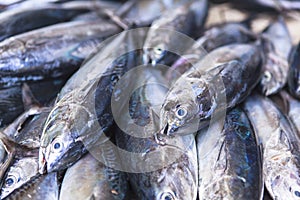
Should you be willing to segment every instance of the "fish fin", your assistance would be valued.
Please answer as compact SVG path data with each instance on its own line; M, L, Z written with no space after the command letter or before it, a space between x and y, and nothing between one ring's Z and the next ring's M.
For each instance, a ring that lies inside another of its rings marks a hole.
M4 147L7 152L7 153L12 154L17 157L22 157L30 155L36 155L38 154L38 150L37 148L33 149L24 145L19 144L14 140L2 132L0 132L0 140Z
M251 29L251 27L252 21L256 19L258 14L256 13L254 13L252 14L242 21L240 23L244 25L248 28Z
M43 112L48 112L50 108L48 107L33 106L31 107L23 113L8 126L4 129L4 131L5 135L6 135L13 138L17 136L19 134L20 130L21 129L23 124L28 120L30 116L33 116L39 114Z
M25 110L29 110L32 107L37 106L41 106L41 104L37 101L32 92L28 84L24 83L22 86L22 99Z
M16 144L16 142L11 138L2 132L0 130L0 140L2 144L3 144L5 149L8 153L12 153L15 152Z
M117 15L116 13L109 9L105 9L103 10L105 15L107 15L111 21L124 30L127 30L131 27L126 23L128 22L126 22Z

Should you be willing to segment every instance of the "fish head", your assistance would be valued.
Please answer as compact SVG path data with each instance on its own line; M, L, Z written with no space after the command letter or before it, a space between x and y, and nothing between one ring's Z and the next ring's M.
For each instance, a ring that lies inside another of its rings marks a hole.
M8 170L3 180L1 192L1 198L5 198L7 196L22 185L26 183L28 181L33 177L38 174L38 161L37 157L26 157L16 161Z
M75 105L70 104L64 106L55 108L50 114L46 122L41 138L41 144L39 152L39 170L41 174L48 172L52 172L64 169L70 166L80 158L85 151L85 147L82 140L84 134L89 127L89 114L85 110L80 107Z
M196 172L190 171L186 166L182 168L177 162L177 166L173 166L167 169L167 168L153 172L148 173L143 175L144 178L140 177L143 181L139 180L139 187L142 191L143 189L142 194L139 194L139 196L143 196L144 198L156 200L172 200L191 199L195 199L197 195L197 182L195 177L197 176Z
M191 161L187 154L183 154L178 160L180 162L176 162L164 168L153 173L152 175L158 179L152 181L153 185L152 187L154 191L152 195L155 195L153 199L160 200L170 200L191 199L195 199L197 195L197 162Z
M192 108L193 108L193 104L187 104L182 102L171 101L166 104L161 112L160 132L161 134L165 134L169 136L171 136L175 134L185 135L186 134L190 134L196 131L198 126L197 125L197 120L195 117L196 114Z
M155 44L153 48L144 48L143 63L145 64L149 64L149 63L153 65L154 66L158 63L165 57L167 53L166 46L164 43L158 43L156 46Z
M197 103L197 97L191 85L187 82L180 83L182 81L179 81L179 84L177 82L175 85L168 93L164 102L161 109L160 116L160 134L164 134L170 136L175 134L184 135L193 133L197 131L199 126L199 118L198 114L200 109Z
M268 96L277 92L284 86L287 75L288 74L283 71L282 72L282 68L288 68L288 64L286 60L282 58L278 55L269 53L269 57L266 62L265 67L266 69L263 74L260 81L262 92L267 96Z

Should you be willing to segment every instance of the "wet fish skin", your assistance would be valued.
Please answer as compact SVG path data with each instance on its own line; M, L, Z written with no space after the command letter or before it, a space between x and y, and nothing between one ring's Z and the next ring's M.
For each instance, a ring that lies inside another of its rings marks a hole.
M196 64L206 53L211 51L219 47L231 44L238 43L248 43L255 40L256 36L255 34L251 32L247 25L243 23L230 22L228 23L214 26L205 31L201 37L196 41L194 45L185 52L183 56L176 61L171 67L166 77L171 80L179 76L192 67L192 64Z
M9 37L39 28L71 20L74 16L90 11L97 3L81 2L73 3L55 4L47 2L41 3L35 3L35 7L30 6L30 2L25 2L21 5L17 6L13 9L8 10L0 13L0 27L2 27L0 31L0 41L1 41Z
M209 52L221 46L224 46L229 44L240 43L248 43L257 39L257 36L252 32L251 31L246 23L247 22L229 22L229 23L217 25L210 28L203 33L203 36L198 39L197 40L195 46L192 48L194 48L201 45L202 48ZM188 52L190 51L189 49Z
M288 87L291 94L295 97L299 99L300 99L300 60L299 62L300 54L300 43L299 43L296 48L296 50L291 53L291 64L289 68L288 77Z
M94 158L91 154L87 154L73 165L72 167L68 168L63 180L61 188L60 197L59 199L63 200L74 199L102 199L113 200L114 196L110 188L106 174L106 169L105 165Z
M239 108L235 108L226 115L225 123L218 121L208 129L204 129L199 132L196 139L197 143L199 170L199 199L261 199L263 194L263 188L262 165L261 154L255 134L247 117L243 111Z
M58 174L55 172L43 175L38 175L32 178L30 181L23 185L14 192L5 198L3 199L8 200L33 200L31 199L40 200L57 200L59 196L59 185L57 175Z
M188 46L185 41L181 42L179 41L184 37L180 37L179 32L187 36L192 37L199 33L206 19L207 12L208 6L207 0L203 0L199 1L190 1L179 7L175 9L172 9L171 13L168 9L162 14L160 18L154 21L151 26L147 35L143 49L144 51L144 64L150 63L155 66L157 63L169 65L178 57L176 53L180 55ZM196 30L197 33L193 32Z
M99 145L107 141L110 136L104 137L104 135L113 122L110 107L111 101L110 101L114 87L120 76L124 74L126 70L136 66L134 60L140 58L133 53L125 54L134 51L137 41L132 42L133 38L140 37L134 34L136 33L144 35L144 29L140 30L131 35L132 32L124 32L114 37L114 39L102 46L101 51L88 62L75 74L71 77L61 91L57 102L49 115L44 128L41 139L41 143L39 159L39 171L42 173L60 170L69 167L81 157L86 151L86 149L92 147L96 143ZM115 59L113 54L122 56ZM111 49L118 49L112 53ZM97 65L100 61L101 65Z
M259 46L252 44L234 44L218 48L207 55L198 63L192 68L181 76L170 89L162 106L160 113L160 133L168 135L182 135L191 133L205 127L208 123L212 114L216 111L216 115L222 111L229 109L241 102L249 95L251 91L257 84L259 80L259 76L255 77L251 74L261 74L261 52Z
M300 184L299 183L300 167L299 150L299 139L296 133L297 133L286 118L272 102L268 99L258 95L252 95L244 102L244 108L246 112L263 147L263 165L264 183L272 198L280 200L283 199L299 199Z
M2 132L14 140L11 144L13 145L15 150L11 153L12 159L9 166L5 171L3 179L1 179L0 184L2 185L1 194L1 198L4 198L10 194L19 187L27 182L38 174L38 160L40 141L40 137L43 127L43 125L49 113L50 112L48 108L40 108L36 106L32 106L15 120L15 121L4 129ZM25 98L33 98L32 96L28 96ZM33 95L31 94L25 94L28 95Z
M269 0L248 0L244 1L236 0L212 0L215 2L220 3L229 2L231 3L233 7L235 7L239 9L243 9L249 11L256 12L273 11L281 13L285 11L294 10L299 10L300 8L300 3L296 0L297 1L291 0L281 0L277 1Z
M129 121L128 126L122 128L123 132L116 128L116 140L118 147L126 151L127 154L120 156L122 165L127 172L131 184L139 199L163 200L168 199L184 199L195 200L197 196L197 164L195 140L193 135L190 135L178 138L168 138L164 141L165 145L159 145L156 140L151 135L157 128L155 117L157 102L157 97L163 102L163 98L166 93L166 88L156 86L149 83L163 83L158 81L162 76L157 69L151 67L140 72L137 77L142 78L136 82L143 81L143 86L134 91L129 102L129 113L132 119L133 126ZM171 152L174 157L173 161L168 159ZM142 127L139 130L135 129L134 124ZM155 95L151 94L155 87Z
M139 199L154 199L158 200L173 199L191 199L195 200L197 196L197 184L198 180L197 175L197 163L195 142L189 144L190 141L194 140L193 135L189 135L182 138L176 138L177 147L175 147L177 150L182 151L182 155L177 157L178 159L173 163L169 165L166 162L164 167L150 172L138 173L138 171L143 170L139 164L142 161L127 157L122 161L127 164L127 167L133 167L131 171L138 167L137 172L128 174L129 179L134 191L136 192ZM118 138L120 147L130 152L136 152L145 154L143 162L147 162L147 159L152 159L151 164L152 165L159 163L160 166L168 157L169 153L174 152L174 148L171 141L171 146L169 143L170 138L166 139L166 146L159 146L156 141L150 138L137 138L125 136L118 136ZM153 157L152 151L156 151L157 157ZM153 158L158 163L153 163ZM187 144L191 145L187 149ZM174 177L178 177L175 180Z
M262 34L262 45L265 57L265 62L263 67L264 69L264 74L260 82L260 86L263 94L267 96L274 94L276 94L279 90L283 88L287 81L289 65L288 61L289 59L290 52L292 48L292 42L291 37L284 20L281 16L276 21L270 24L267 28Z
M16 86L0 90L0 127L5 127L11 123L25 110L24 106L24 102L22 100L22 86ZM29 87L30 87L33 94L41 105L48 106L50 102L50 100L54 99L59 91L63 86L67 78L62 78L55 80L51 80L39 81L35 83L28 83ZM43 89L47 87L47 90Z
M169 9L173 9L187 2L189 0L170 0L172 1L166 0L155 0L151 1L145 0L138 0L140 1L136 1L134 6L130 9L124 18L126 22L127 21L131 24L139 25L140 24L144 24L150 26L153 21L159 18L164 11Z
M19 85L24 82L33 82L46 79L51 79L69 76L75 72L80 66L84 59L86 58L94 52L99 43L108 37L121 31L117 26L111 23L104 23L98 24L98 21L91 22L75 21L77 22L68 22L50 26L25 33L5 40L0 43L0 77L0 88L5 88Z
M44 124L49 114L50 110L50 108L47 108L47 109L39 114L33 116L33 118L29 120L17 134L16 133L15 141L22 145L26 146L30 148L39 148L40 146L40 138L42 133L43 127Z
M1 182L2 187L1 192L1 197L2 199L14 192L14 190L18 188L22 185L29 181L30 179L38 174L38 149L34 149L25 157L15 158L10 166L7 170Z

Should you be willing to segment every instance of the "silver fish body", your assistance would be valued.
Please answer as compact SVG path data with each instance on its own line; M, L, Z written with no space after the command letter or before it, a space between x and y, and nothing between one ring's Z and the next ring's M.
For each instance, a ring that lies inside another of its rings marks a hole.
M261 71L261 53L258 46L251 44L234 44L218 48L208 54L198 63L192 68L181 76L170 89L163 104L160 114L160 133L168 135L180 135L189 134L202 128L208 124L212 115L215 116L221 115L225 110L233 107L244 100L259 81L259 75ZM253 76L253 74L258 74L258 76Z
M31 199L40 200L58 200L59 196L59 185L58 180L57 173L53 172L48 174L42 175L38 175L34 177L29 181L25 184L23 185L14 192L5 198L3 199L8 200L33 200Z
M22 90L22 86L17 86L13 87L7 88L0 90L0 127L5 127L11 123L26 109L23 101ZM66 81L66 78L59 78L61 79L52 80L40 81L33 83L28 84L34 96L38 102L42 105L49 105L51 101L57 96L57 94L63 86ZM47 90L44 89L47 88Z
M96 143L105 142L108 138L104 136L104 132L107 131L113 122L113 118L110 107L111 103L110 101L115 85L119 79L126 71L135 66L135 61L140 58L133 52L136 48L137 41L133 42L131 39L142 36L137 34L145 34L141 29L132 35L133 32L124 32L111 39L102 46L102 50L90 60L75 74L68 81L58 96L58 100L48 117L41 137L40 158L40 171L42 174L46 170L49 172L59 170L68 167L78 160L88 148L92 147ZM112 54L112 49L116 50Z
M300 195L300 178L299 139L296 132L286 118L270 100L257 95L252 95L244 102L244 108L246 112L263 147L263 165L264 183L272 198L280 200L283 199L299 199Z
M153 133L157 131L156 119L156 113L157 99L163 100L163 98L166 93L166 89L158 86L163 83L157 81L163 75L153 68L143 69L141 73L145 75L141 87L135 90L129 102L129 113L132 119L127 127L122 128L123 131L118 130L117 133L116 141L123 154L120 156L123 169L128 172L128 176L134 191L136 192L139 199L160 200L170 199L174 200L179 199L184 199L195 200L197 196L197 186L198 180L197 161L195 141L193 135L175 138L165 138L164 145L158 144L156 140L152 137ZM156 86L152 83L159 83ZM156 94L152 94L154 89ZM172 157L168 156L172 153ZM136 125L141 128L133 126Z
M24 146L26 146L30 148L39 148L40 146L40 140L43 129L43 126L49 114L50 110L50 108L48 108L46 109L40 113L33 116L33 118L19 131L18 132L15 137L15 141L20 144Z
M199 169L199 199L253 199L261 199L263 192L263 181L262 170L261 153L257 141L257 139L249 121L244 112L240 108L235 108L227 114L225 122L218 121L208 129L201 130L197 136L197 145Z
M231 44L238 43L248 43L252 41L256 38L255 34L251 32L249 28L245 24L241 23L227 23L218 26L214 26L205 31L201 37L197 40L193 46L186 51L183 56L176 61L171 67L168 73L168 79L173 79L177 76L182 74L186 71L191 68L193 64L195 64L201 60L206 53L211 51L219 47Z
M62 200L81 199L97 199L114 200L114 191L111 190L109 183L109 179L106 173L106 166L95 158L90 154L88 154L82 158L73 165L72 167L68 168L63 180L60 193L60 198L58 198Z
M85 13L89 11L94 9L94 6L101 6L100 1L99 3L93 2L86 2L80 1L75 3L73 2L69 2L62 4L55 4L47 2L37 3L34 4L29 2L25 2L21 5L13 7L15 9L9 9L5 11L0 13L0 26L2 27L0 33L0 41L12 36L50 25L67 21L80 14ZM108 9L110 7L107 5Z
M175 53L181 55L185 49L189 47L189 42L182 41L185 36L191 37L196 34L193 31L200 32L203 25L205 21L207 12L207 0L202 0L200 1L189 1L183 5L182 5L171 11L167 10L164 12L160 18L153 22L151 26L147 35L143 49L144 51L144 64L152 63L150 64L155 65L158 63L165 64L167 65L173 62L176 57Z
M300 59L300 43L299 43L296 48L296 49L291 55L291 64L289 68L288 79L288 87L291 94L295 97L299 99L300 99Z
M299 1L289 0L280 0L276 1L270 0L248 0L244 1L236 0L228 0L230 1L225 0L225 3L226 2L230 2L234 7L245 10L258 12L259 11L275 11L280 13L285 11L298 10L300 9L300 5ZM213 0L217 3L221 1L221 3L224 2L224 0Z
M35 149L28 154L24 157L18 158L14 158L13 162L7 170L2 180L1 196L2 200L4 198L15 191L16 189L20 187L38 174L38 151L39 150Z
M132 24L137 24L135 25L143 24L147 24L151 25L152 22L161 16L161 15L164 11L173 9L185 3L190 0L155 0L151 1L145 0L140 0L135 2L135 4L128 12L125 16L125 20Z
M78 69L85 58L86 58L94 52L99 43L108 37L121 31L117 26L111 23L103 23L99 24L97 21L91 22L75 21L77 22L67 22L31 31L5 40L0 43L0 88L5 88L17 85L19 85L24 82L31 82L62 77L68 77Z
M262 78L260 82L260 86L263 94L267 96L274 94L276 94L279 90L283 88L287 81L289 66L288 59L289 61L289 55L292 48L292 42L290 34L283 18L279 18L278 20L270 24L268 28L262 33L262 44L264 52L265 62L263 66L264 72Z

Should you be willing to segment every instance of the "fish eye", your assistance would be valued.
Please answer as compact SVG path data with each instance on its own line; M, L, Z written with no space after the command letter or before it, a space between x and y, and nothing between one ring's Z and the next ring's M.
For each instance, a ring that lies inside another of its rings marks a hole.
M166 192L162 193L159 199L160 200L175 200L175 199L174 195L169 192Z
M164 49L163 45L159 45L157 46L153 49L155 54L161 55L163 53Z
M294 194L298 197L300 197L300 192L299 191L295 191Z
M176 112L176 114L178 118L182 118L186 116L187 114L187 112L185 108L178 108Z
M271 80L272 76L272 75L269 71L265 71L263 75L264 79L268 82Z
M14 185L14 184L18 182L18 179L14 176L12 175L8 177L5 181L5 186L10 187Z
M63 146L62 142L57 139L53 141L52 146L53 151L60 151L63 147Z

